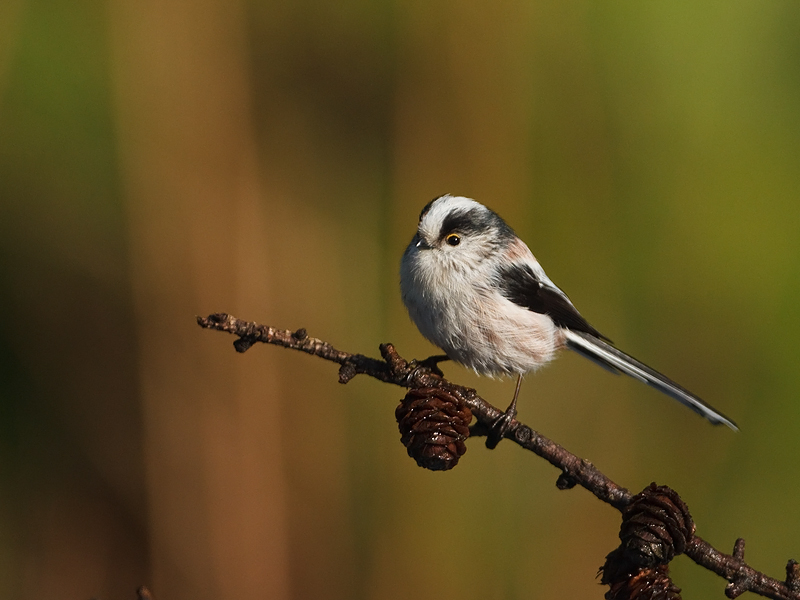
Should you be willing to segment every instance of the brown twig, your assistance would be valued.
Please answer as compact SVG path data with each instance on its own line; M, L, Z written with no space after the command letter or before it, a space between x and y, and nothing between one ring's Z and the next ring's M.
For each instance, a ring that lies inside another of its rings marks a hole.
M448 382L435 367L437 360L407 361L398 354L392 344L381 344L380 349L382 360L340 351L324 341L308 336L304 328L293 332L244 321L223 312L205 317L197 317L198 324L204 328L227 332L237 336L234 346L238 352L244 352L257 342L272 344L304 352L339 364L339 382L346 383L359 374L364 374L385 382L412 389L441 388L462 398L478 421L470 429L470 435L486 435L503 412L479 396L476 390ZM730 598L735 598L747 591L778 600L800 600L800 567L797 562L789 560L785 582L773 579L750 567L744 560L744 540L738 540L732 555L724 554L693 533L693 528L688 538L676 551L673 547L669 557L682 551L695 562L729 581L725 593ZM634 495L608 478L590 462L577 456L524 424L514 420L504 436L546 460L561 471L556 483L560 490L580 485L605 502L622 511L634 501ZM674 491L669 490L674 501L683 503Z

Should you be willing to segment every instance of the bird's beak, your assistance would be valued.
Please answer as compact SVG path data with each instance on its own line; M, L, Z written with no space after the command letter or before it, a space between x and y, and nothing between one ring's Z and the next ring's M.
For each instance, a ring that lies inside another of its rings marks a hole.
M424 239L419 233L417 233L415 247L422 250L429 249L433 248L424 240Z

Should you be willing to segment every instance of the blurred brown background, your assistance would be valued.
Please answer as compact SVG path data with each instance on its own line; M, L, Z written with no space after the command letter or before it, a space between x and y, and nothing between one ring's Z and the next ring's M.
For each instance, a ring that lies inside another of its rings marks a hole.
M786 558L800 558L800 440L800 7L795 2L623 3L517 1L404 2L3 0L0 5L0 597L123 600L147 583L159 600L256 599L601 598L595 572L616 542L620 515L581 490L557 492L555 469L509 443L490 453L475 439L457 470L426 473L405 456L392 414L403 391L362 378L340 387L334 365L264 345L237 356L227 335L199 330L193 316L221 311L284 328L303 327L343 349L376 355L379 342L393 341L407 358L435 353L408 321L398 295L398 261L424 203L445 191L476 197L505 216L587 318L623 348L669 374L738 421L741 434L709 426L691 412L635 382L613 377L576 356L566 355L524 385L520 417L636 491L654 480L677 488L689 504L702 536L726 551L743 535L752 564L780 578ZM679 557L672 570L686 597L722 597L724 581ZM514 384L481 379L447 364L446 374L505 406Z

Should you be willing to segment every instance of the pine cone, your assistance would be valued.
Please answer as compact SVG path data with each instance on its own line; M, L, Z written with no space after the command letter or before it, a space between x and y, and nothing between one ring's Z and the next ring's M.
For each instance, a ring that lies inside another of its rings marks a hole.
M458 395L437 387L410 389L396 410L396 417L401 435L401 441L406 446L409 456L415 459L419 466L432 470L448 470L454 467L460 458L466 451L465 439L469 436L469 424L472 418L471 412L462 399Z
M631 577L609 584L611 589L604 596L606 600L681 600L680 589L673 584L668 573L668 565L665 564L650 568L646 568L639 571Z
M638 566L647 567L668 563L677 554L683 553L688 542L694 534L695 527L687 506L675 491L666 486L657 486L653 483L633 498L632 502L623 510L623 521L620 532L620 538L627 557Z
M601 583L609 585L610 589L604 597L608 600L680 600L680 589L673 585L668 573L668 563L676 555L684 552L695 531L695 527L686 505L675 491L668 487L652 484L635 496L622 513L623 520L620 531L621 545L607 556L602 571Z

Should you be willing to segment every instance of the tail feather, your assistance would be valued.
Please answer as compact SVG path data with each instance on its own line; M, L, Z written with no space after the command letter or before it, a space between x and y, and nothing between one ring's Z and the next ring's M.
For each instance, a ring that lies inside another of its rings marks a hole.
M590 334L564 329L567 347L605 368L615 372L621 372L647 384L687 406L714 424L725 424L733 430L738 431L736 424L724 415L684 388L663 375L607 343Z

